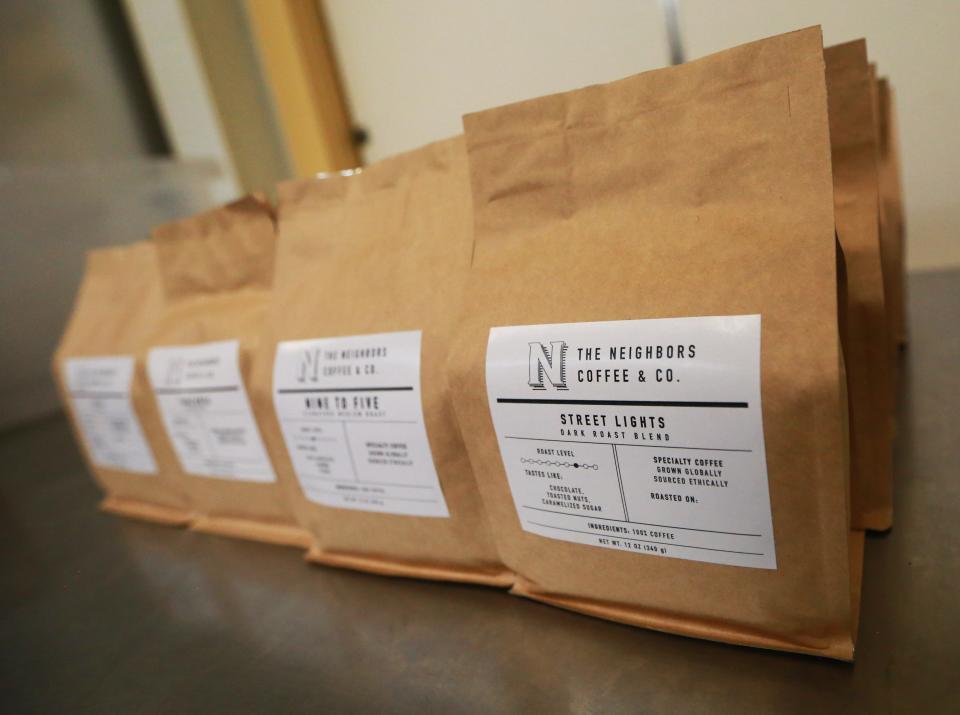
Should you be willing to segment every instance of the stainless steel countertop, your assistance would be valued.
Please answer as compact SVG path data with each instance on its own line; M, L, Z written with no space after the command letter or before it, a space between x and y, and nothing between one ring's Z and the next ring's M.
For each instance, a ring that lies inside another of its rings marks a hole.
M960 282L958 271L910 276L911 338L902 373L894 531L867 539L859 650L855 664L728 646L631 628L574 614L479 587L412 581L306 566L296 551L127 521L97 512L98 491L85 473L63 419L54 419L0 436L0 605L0 708L3 712L206 713L229 712L547 712L752 713L959 712L960 704L960 533Z

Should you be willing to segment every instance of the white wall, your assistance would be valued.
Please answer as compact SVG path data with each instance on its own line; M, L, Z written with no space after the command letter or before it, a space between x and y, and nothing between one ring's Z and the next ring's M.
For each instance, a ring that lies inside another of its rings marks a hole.
M131 30L135 37L146 74L175 156L180 159L213 162L220 168L220 176L211 187L213 202L220 203L230 201L241 193L236 170L214 105L198 50L195 46L185 10L178 0L123 0Z
M373 160L460 132L461 113L615 78L666 65L668 57L663 17L657 0L487 0L479 3L454 0L324 0L355 120L371 130L367 159ZM908 263L914 269L960 266L960 203L954 197L960 158L960 47L960 2L948 0L722 0L679 0L681 29L688 59L745 42L815 24L822 24L828 45L864 36L881 72L891 78L898 94L909 240Z
M666 37L661 13L656 0L595 0L591 1L531 0L326 0L325 6L355 122L370 129L370 141L365 152L368 162L462 132L461 115L467 112L617 78L663 65L667 60Z
M960 172L960 71L960 3L955 0L803 0L727 0L718 3L707 0L680 0L681 28L689 56L700 56L751 40L815 24L822 25L826 45L866 37L869 54L882 74L890 77L897 94L907 215L908 245L908 265L913 270L960 266L960 202L956 193Z

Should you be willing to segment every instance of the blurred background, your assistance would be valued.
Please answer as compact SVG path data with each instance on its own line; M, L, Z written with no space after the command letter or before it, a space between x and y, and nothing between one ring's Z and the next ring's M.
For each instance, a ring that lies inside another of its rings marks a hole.
M88 248L143 239L155 224L199 211L252 190L270 190L280 180L356 166L460 132L462 113L539 95L619 78L800 27L822 24L826 45L866 37L871 58L896 89L906 203L908 269L915 271L960 268L960 204L954 195L960 159L960 60L954 43L960 35L960 4L950 0L847 0L724 0L485 0L479 4L447 0L1 0L0 13L0 315L5 335L0 361L0 430L57 410L48 360L68 315Z

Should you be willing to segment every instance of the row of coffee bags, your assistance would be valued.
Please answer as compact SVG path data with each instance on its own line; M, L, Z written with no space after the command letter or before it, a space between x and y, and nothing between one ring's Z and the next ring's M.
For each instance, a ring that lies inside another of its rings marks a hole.
M350 173L281 185L276 212L258 196L157 229L149 242L92 252L74 313L55 358L55 373L78 436L110 511L230 535L304 547L312 561L380 573L511 587L516 594L609 619L697 637L846 659L853 658L865 529L887 529L891 525L894 346L903 338L902 225L890 89L875 78L862 41L824 50L818 27L738 47L682 66L467 115L464 134Z

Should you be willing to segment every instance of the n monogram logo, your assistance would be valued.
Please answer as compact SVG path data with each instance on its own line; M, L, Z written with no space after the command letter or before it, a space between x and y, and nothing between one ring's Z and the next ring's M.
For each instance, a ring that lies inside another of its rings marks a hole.
M297 381L301 383L310 382L316 382L319 376L320 352L320 348L312 348L304 350L301 354L296 377Z
M529 342L529 364L528 383L530 387L536 390L544 390L548 381L556 390L567 390L566 379L566 354L568 347L566 341L551 341L549 354L543 343L535 342Z

